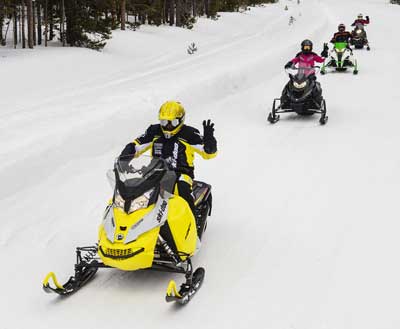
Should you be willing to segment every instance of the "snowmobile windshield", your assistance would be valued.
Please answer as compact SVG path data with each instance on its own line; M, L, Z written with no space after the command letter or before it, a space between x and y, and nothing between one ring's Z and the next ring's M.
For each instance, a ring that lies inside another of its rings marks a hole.
M347 46L348 46L346 42L336 42L334 45L335 50L339 52L344 52L346 50Z
M310 75L315 74L319 72L320 67L316 66L313 66L309 67L294 67L286 69L286 71L289 76L292 80L300 81L304 81L307 80Z
M356 29L363 30L364 30L364 25L360 23L357 23L356 25Z
M148 191L159 187L161 182L168 171L165 161L159 158L154 158L143 156L139 158L122 157L121 155L115 162L114 169L116 188L121 197L126 200L131 200L136 198Z

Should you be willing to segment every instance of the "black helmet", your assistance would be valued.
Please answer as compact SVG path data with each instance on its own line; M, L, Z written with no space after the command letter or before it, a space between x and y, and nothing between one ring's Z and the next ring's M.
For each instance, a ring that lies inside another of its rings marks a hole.
M346 26L342 23L343 24L339 24L338 29L339 32L344 32L346 30Z
M312 52L313 48L313 43L309 40L308 39L304 40L301 44L301 48L302 52L307 53L308 53Z

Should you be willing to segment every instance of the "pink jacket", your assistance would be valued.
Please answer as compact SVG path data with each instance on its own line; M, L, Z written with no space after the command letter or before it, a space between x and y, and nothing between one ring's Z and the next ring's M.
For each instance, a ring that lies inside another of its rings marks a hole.
M356 26L358 24L362 24L363 26L369 24L370 22L369 18L368 16L366 20L364 19L356 19L351 26Z
M302 54L304 53L300 52L291 61L294 64L298 64L299 69L300 68L308 68L313 67L315 66L315 62L322 63L326 60L322 57L318 55L313 52L306 54ZM310 70L306 73L307 75L314 74L315 70L311 69L313 70Z

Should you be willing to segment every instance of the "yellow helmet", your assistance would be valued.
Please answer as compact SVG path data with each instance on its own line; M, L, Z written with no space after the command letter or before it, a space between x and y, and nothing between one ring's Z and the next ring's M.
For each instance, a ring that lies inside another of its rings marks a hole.
M183 107L179 102L173 101L166 101L161 107L159 111L159 117L161 128L166 138L169 138L177 134L181 129L184 123L185 117L185 111Z

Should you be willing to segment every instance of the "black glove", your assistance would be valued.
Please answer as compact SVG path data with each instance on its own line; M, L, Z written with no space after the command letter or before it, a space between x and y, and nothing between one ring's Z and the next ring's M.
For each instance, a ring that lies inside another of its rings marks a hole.
M369 16L366 16L366 18L369 22L370 19Z
M210 119L206 121L205 119L203 122L203 128L204 132L203 137L204 135L204 140L214 138L214 124L213 122L212 124Z
M134 143L130 143L125 146L125 147L121 153L120 156L118 163L119 169L122 172L129 172L131 168L129 164L132 159L133 159L136 152L135 145Z
M211 154L216 152L217 151L216 140L214 136L214 123L212 123L210 119L203 121L203 131L204 129L203 137L204 149L206 153Z
M136 152L135 145L134 143L130 143L128 144L127 144L121 153L120 156L121 157L124 159L129 159L130 156L131 160L134 156Z
M293 66L293 62L289 61L284 67L286 69L291 68Z
M324 47L322 53L321 51L321 56L326 58L327 56L328 58L328 52L329 48L327 43L324 43Z

